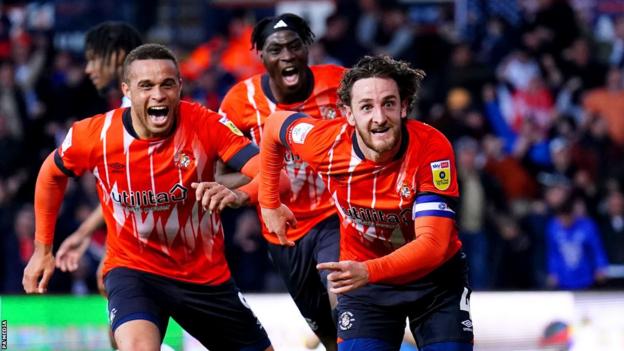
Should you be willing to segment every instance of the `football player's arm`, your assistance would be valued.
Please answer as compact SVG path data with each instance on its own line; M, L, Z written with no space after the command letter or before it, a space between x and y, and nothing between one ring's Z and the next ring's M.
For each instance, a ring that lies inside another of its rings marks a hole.
M214 178L215 176L215 181L231 189L238 188L250 182L250 178L239 172L234 172L228 167L220 160L217 160L215 167L215 171Z
M46 159L41 168L36 182L34 207L35 211L35 249L24 271L23 279L22 283L26 293L46 293L48 283L53 273L55 265L52 249L56 219L62 202L67 183L68 176L63 173L55 164L54 159L56 152L52 152Z
M260 156L261 163L260 174L259 203L261 207L261 212L265 223L269 231L276 234L281 245L293 246L295 243L287 239L286 232L288 226L294 227L296 223L294 216L288 207L281 203L279 196L279 175L282 168L285 151L285 145L282 144L281 134L283 126L287 118L294 114L292 112L282 111L273 113L266 121L262 141Z
M242 89L243 85L237 84L228 91L221 104L218 113L227 118L244 134L249 132L249 125L245 122L243 110L246 105L246 91ZM235 189L250 182L253 177L249 177L233 169L220 160L218 160L215 169L215 180L220 183L231 189Z
M368 279L370 283L394 283L403 277L420 278L430 273L441 265L448 256L446 252L449 248L455 223L454 219L434 216L424 216L414 219L415 234L416 238L388 255L365 262L369 275Z
M416 239L389 254L382 257L361 262L353 261L328 262L317 265L317 269L326 269L332 271L328 276L328 280L331 292L338 294L349 292L370 283L382 283L401 284L407 276L410 280L417 279L426 275L440 266L448 256L446 252L449 248L455 223L454 219L434 216L415 217L414 223Z

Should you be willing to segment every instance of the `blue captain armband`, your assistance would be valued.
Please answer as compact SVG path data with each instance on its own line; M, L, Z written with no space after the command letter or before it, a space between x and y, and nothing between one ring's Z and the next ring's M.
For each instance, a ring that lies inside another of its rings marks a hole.
M430 216L443 217L455 219L456 213L449 204L449 199L440 195L430 194L424 194L416 197L412 210L412 219L416 219L417 217Z

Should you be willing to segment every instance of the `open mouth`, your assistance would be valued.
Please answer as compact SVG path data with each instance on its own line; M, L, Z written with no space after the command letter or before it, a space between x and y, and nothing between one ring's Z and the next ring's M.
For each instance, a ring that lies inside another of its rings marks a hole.
M385 127L381 128L376 128L371 130L371 134L383 134L387 132L390 128L391 127Z
M147 112L149 119L155 124L161 124L166 123L169 112L169 107L165 106L155 106L151 107L148 107Z
M281 73L285 84L289 86L292 86L297 84L299 80L299 71L297 68L293 67L288 67L284 69L283 69Z

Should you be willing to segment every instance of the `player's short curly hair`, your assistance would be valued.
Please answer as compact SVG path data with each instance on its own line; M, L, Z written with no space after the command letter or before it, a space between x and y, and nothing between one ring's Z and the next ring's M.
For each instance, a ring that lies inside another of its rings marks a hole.
M419 69L412 68L409 63L403 61L397 60L385 55L379 55L377 56L366 56L361 59L350 69L344 74L341 81L337 92L342 105L347 106L351 106L351 94L352 88L356 81L363 79L376 77L393 79L397 84L401 100L407 102L408 112L412 110L417 100L417 96L419 92L421 83L425 76L425 72Z

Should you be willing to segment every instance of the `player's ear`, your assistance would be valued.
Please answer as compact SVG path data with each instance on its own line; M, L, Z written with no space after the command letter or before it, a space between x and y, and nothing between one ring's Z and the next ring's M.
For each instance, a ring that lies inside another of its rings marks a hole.
M408 107L407 101L402 101L401 104L401 118L405 118L407 117L407 113Z
M121 86L122 92L127 98L131 100L131 93L129 85L124 81L122 81Z
M354 126L355 126L355 118L352 112L351 106L343 105L342 109L345 116L349 125Z

